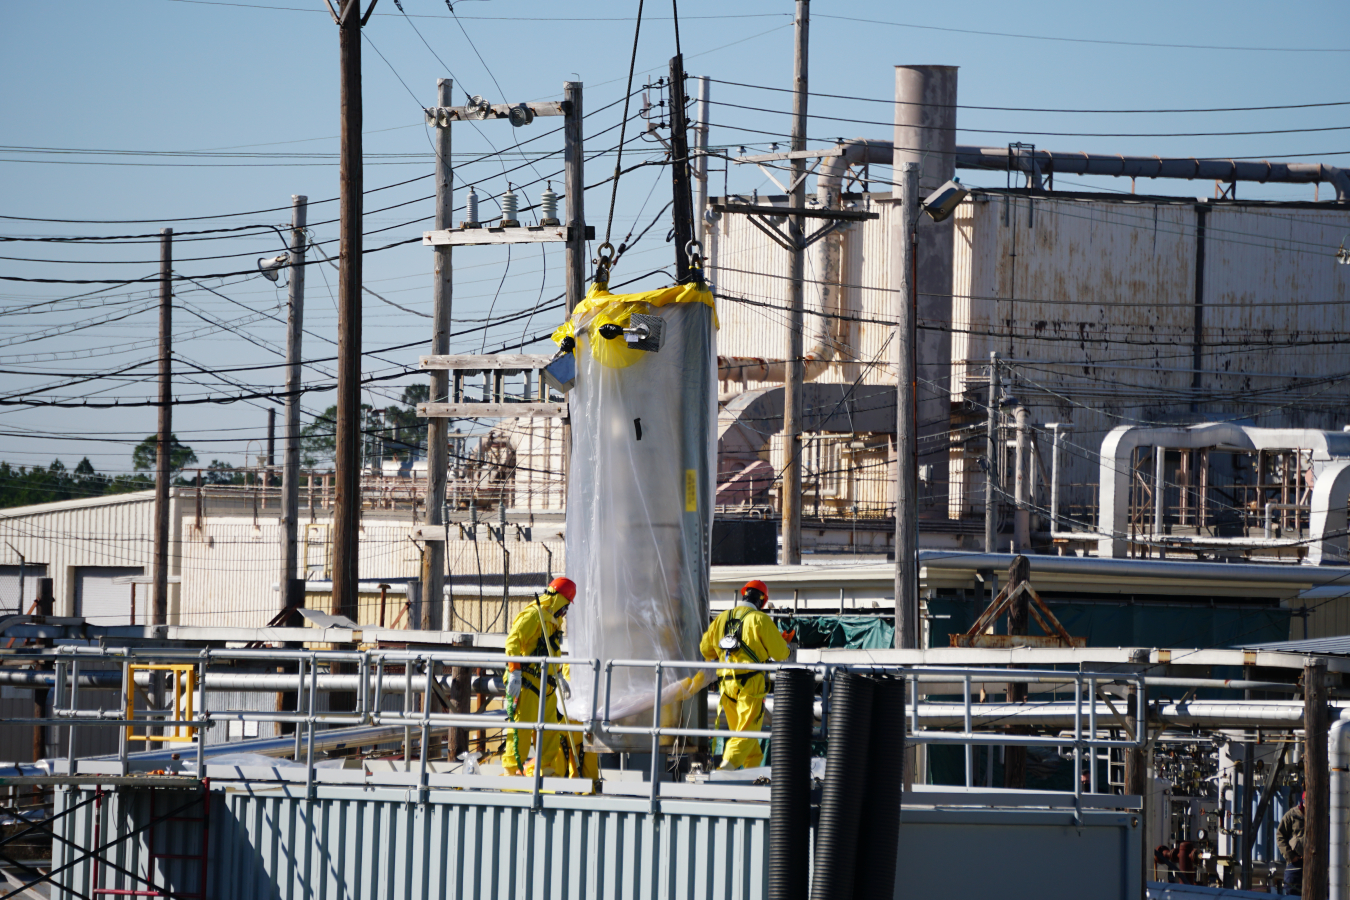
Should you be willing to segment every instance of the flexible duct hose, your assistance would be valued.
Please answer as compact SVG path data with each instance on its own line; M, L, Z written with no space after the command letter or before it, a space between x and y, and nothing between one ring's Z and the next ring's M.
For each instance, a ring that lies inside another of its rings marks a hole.
M811 739L815 685L814 673L807 669L790 668L778 671L774 687L774 711L771 728L772 779L767 896L768 900L806 900L808 894L810 849Z
M862 802L868 783L866 752L870 742L870 724L874 683L866 677L845 671L836 671L833 676L830 704L826 774L818 820L814 858L815 866L811 886L810 900L831 900L854 897L855 863Z
M890 897L894 895L903 786L906 684L903 678L882 675L871 677L874 684L866 766L867 787L862 800L861 821L866 823L857 844L854 898Z

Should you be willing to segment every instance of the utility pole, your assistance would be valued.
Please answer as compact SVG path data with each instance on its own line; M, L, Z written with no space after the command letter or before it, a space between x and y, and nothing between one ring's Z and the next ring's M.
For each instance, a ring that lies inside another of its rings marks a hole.
M696 77L697 84L698 112L694 127L696 154L693 161L695 198L693 211L695 237L701 244L705 241L706 229L705 215L708 201L708 159L710 107L710 79L706 76Z
M781 508L782 512L782 548L780 563L795 566L801 562L801 459L802 431L804 282L805 276L805 217L799 213L788 216L789 240L792 246L789 292L787 359L784 401L784 440L786 460L782 478ZM792 151L806 150L809 25L809 0L796 0L793 102ZM789 206L799 210L805 207L806 159L793 159Z
M362 222L363 214L361 29L373 11L377 0L373 0L363 18L358 0L344 0L340 17L333 15L339 27L341 83L341 99L338 326L338 374L335 466L336 470L331 613L358 619L359 536L361 500L361 434L360 389L362 346Z
M671 135L672 181L673 201L672 210L674 230L676 281L679 285L691 281L688 250L689 242L694 239L693 204L691 193L686 108L682 54L678 54L670 60Z
M425 547L422 558L422 620L419 626L424 630L441 630L444 626L442 614L444 603L445 547L443 529L448 467L448 419L443 417L428 418L427 437L427 484L423 536ZM452 249L450 245L438 245L434 247L432 355L444 355L449 353L453 285L452 274ZM447 121L444 126L435 128L436 144L435 176L436 180L435 229L453 228L453 172L451 164L452 128ZM443 368L430 371L430 402L449 403L449 372ZM451 79L437 79L437 107L447 107L453 104Z
M565 278L566 308L569 316L586 294L587 249L585 237L583 133L583 86L581 82L564 82L564 153L566 212L569 239L565 245L567 273Z
M35 612L40 617L50 617L54 615L54 605L53 582L52 578L40 578L38 582L38 592L35 604ZM33 761L36 762L48 756L48 731L46 726L36 725L33 732ZM35 718L47 718L50 690L46 688L35 688L33 692L34 704L33 713ZM53 643L48 639L39 639L35 642L37 647L50 648ZM23 595L20 594L19 612L23 612ZM70 754L74 758L73 747Z
M996 553L997 527L997 507L996 490L999 454L997 445L998 437L998 409L1000 389L999 357L997 352L990 352L990 360L987 405L986 449L985 515L984 548L986 553Z
M895 642L898 649L919 649L917 443L917 346L915 272L915 239L919 167L917 163L896 161L897 182L892 230L892 278L897 326L894 338L896 345L896 451L897 457L895 527Z
M1008 609L1008 635L1027 635L1029 628L1029 598L1025 591L1017 595L1018 587L1029 580L1030 563L1027 557L1019 554L1014 559L1008 569L1007 591L1015 597ZM1004 788L1025 789L1027 755L1025 746L1004 746ZM1005 696L1008 703L1025 703L1028 696L1027 684L1014 682L1007 684Z
M281 565L278 584L282 609L304 605L303 578L297 586L300 455L300 421L301 347L303 323L307 204L307 196L293 194L287 328L284 422L285 436L282 482L282 530Z
M1020 554L1030 551L1030 520L1028 456L1029 448L1029 411L1020 405L1015 411L1016 436L1014 474L1014 492L1016 507L1014 515L1014 534L1015 552Z
M171 473L172 391L171 343L172 339L172 228L161 229L158 428L156 464L154 571L153 625L168 624L168 596L169 494Z
M1328 746L1329 716L1327 702L1327 664L1325 659L1309 659L1304 668L1304 727L1305 737L1304 758L1306 802L1305 807L1304 846L1302 896L1308 900L1327 900L1329 885L1329 860L1330 788Z
M268 407L267 412L267 443L264 479L264 486L270 482L271 470L274 465L275 451L275 407Z

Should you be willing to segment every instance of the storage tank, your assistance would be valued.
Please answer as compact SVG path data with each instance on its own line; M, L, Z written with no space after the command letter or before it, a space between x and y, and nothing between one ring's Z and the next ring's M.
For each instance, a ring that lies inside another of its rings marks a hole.
M699 660L699 640L707 624L716 440L716 318L711 293L703 284L689 284L639 294L613 295L598 284L553 337L563 345L574 338L575 382L568 397L571 433L566 522L566 571L579 590L566 624L568 655L602 659ZM573 698L567 704L572 719L583 719L593 707L596 719L623 725L651 725L655 669L615 667L607 677L602 670L598 692L585 672L572 671ZM663 670L662 724L695 724L699 704L690 701L692 670ZM640 752L651 749L648 736L596 735L604 749ZM605 711L606 680L609 686L609 716Z

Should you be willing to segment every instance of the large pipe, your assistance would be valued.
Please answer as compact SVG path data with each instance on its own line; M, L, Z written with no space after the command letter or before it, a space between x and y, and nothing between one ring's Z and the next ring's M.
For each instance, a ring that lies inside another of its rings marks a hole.
M1318 163L1282 163L1238 161L1226 159L1172 158L1081 153L1060 153L1043 150L1010 152L1006 147L957 146L955 150L956 168L993 170L1003 172L1010 168L1029 174L1035 183L1041 176L1056 173L1138 178L1159 178L1229 182L1330 183L1335 187L1338 202L1350 202L1350 174L1347 170Z
M1332 900L1350 900L1350 720L1342 718L1332 724L1329 735L1330 787L1329 870L1328 897Z
M1010 168L1027 173L1035 180L1037 176L1054 173L1139 178L1159 178L1191 180L1243 181L1261 183L1329 183L1335 187L1338 202L1350 202L1350 170L1319 163L1295 163L1245 162L1223 159L1167 158L1156 156L1129 156L1116 154L1063 153L1044 150L1015 152L1010 155L1008 148L958 145L954 149L955 168L1005 172ZM892 141L858 140L837 145L841 150L858 144L863 149L854 152L850 165L873 164L890 166L893 154Z

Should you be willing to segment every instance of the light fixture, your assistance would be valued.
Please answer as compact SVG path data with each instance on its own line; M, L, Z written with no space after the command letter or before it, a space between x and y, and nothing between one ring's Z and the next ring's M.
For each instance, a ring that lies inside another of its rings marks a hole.
M1350 265L1350 248L1345 247L1345 240L1344 237L1341 244L1336 254L1336 261L1341 264Z
M289 255L283 254L273 257L264 257L257 260L258 269L265 278L274 283L278 281L281 269L287 266L289 262Z
M959 178L953 178L928 196L921 204L923 210L936 222L941 222L948 218L956 208L968 195L969 191L960 184Z

